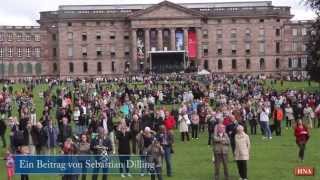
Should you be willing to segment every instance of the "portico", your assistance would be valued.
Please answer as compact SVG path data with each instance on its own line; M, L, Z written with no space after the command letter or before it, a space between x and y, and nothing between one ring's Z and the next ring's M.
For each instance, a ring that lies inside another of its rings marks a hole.
M189 60L199 61L197 63L201 62L201 19L202 15L199 13L176 4L174 4L167 1L138 12L130 16L131 24L132 50L131 69L135 71L142 71L150 66L150 52L160 52L164 53L169 52L171 53L176 51L179 52L184 51Z

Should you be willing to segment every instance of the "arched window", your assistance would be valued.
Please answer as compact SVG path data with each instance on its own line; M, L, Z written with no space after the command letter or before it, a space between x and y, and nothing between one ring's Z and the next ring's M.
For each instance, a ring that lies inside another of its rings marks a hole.
M221 59L219 59L218 62L218 69L221 70L223 69L223 64Z
M0 64L0 75L6 74L5 73L5 64Z
M280 67L280 59L278 58L276 58L276 68L279 69Z
M260 61L260 69L265 69L265 62L264 58L261 58Z
M251 63L250 59L246 59L246 69L250 69L251 67Z
M236 59L232 59L232 69L237 69L237 63Z
M204 69L208 70L209 68L209 62L210 61L206 60L204 62Z
M33 72L32 64L30 63L28 63L24 65L25 71L25 73L30 74L34 73Z
M83 65L83 72L86 73L88 72L88 66L87 62L84 62Z
M302 61L300 56L298 59L298 63L297 61L298 65L297 64L298 68L302 68Z
M127 60L125 63L125 71L129 71L130 65L130 64Z
M69 73L73 73L74 71L74 65L71 61L69 64Z
M290 57L288 60L288 68L292 68L292 59Z
M53 63L53 73L55 73L59 70L58 69L57 63Z
M101 62L98 62L97 65L97 72L100 73L102 72L102 66Z
M23 74L24 73L23 70L23 64L21 63L20 62L17 66L17 70L18 74Z
M111 68L112 72L115 72L115 63L116 62L112 61Z
M10 75L14 74L14 65L11 63L10 62L8 69L8 74Z
M42 72L42 67L41 63L37 63L35 66L35 71L37 75L40 75Z

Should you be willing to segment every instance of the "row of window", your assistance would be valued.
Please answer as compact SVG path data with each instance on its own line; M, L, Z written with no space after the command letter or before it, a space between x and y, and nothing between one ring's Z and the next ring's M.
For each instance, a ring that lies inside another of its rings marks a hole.
M221 39L224 38L224 33L226 33L226 31L222 29L217 29L216 31L216 35L217 39ZM230 30L230 38L233 39L237 38L237 29L235 28ZM245 31L245 38L248 40L250 40L251 36L252 33L250 28L247 28ZM205 30L202 30L202 35L204 39L210 38L209 37L209 33L207 29L203 29ZM265 36L265 30L263 27L259 29L259 37L264 38ZM279 36L281 35L281 31L280 28L277 28L275 31L275 36Z
M303 43L295 42L293 42L292 45L291 49L287 49L287 51L292 51L294 52L301 51L305 52L307 49L307 45ZM235 42L231 42L230 47L231 45L231 55L236 55L237 53L237 43ZM207 44L203 44L202 46L203 52L202 51L204 57L208 56L209 50L209 45ZM251 43L245 43L245 53L246 55L250 55L251 53ZM278 55L281 51L281 43L279 42L275 42L275 51ZM223 53L222 43L218 43L217 46L217 55L222 55ZM259 53L265 53L265 44L264 42L260 42L259 45Z
M81 40L83 41L87 41L88 39L88 33L86 32L82 32L81 36ZM95 40L99 41L102 40L102 33L100 32L96 32L95 36ZM115 31L111 31L109 34L109 39L114 40L116 39L116 33ZM74 39L74 33L72 32L67 32L67 39L71 41ZM129 32L124 32L123 36L124 40L129 40L130 38ZM56 34L53 34L52 36L52 40L55 41L57 40L57 38Z
M307 63L307 58L303 57L304 58L299 57L295 59L289 58L288 61L288 68L302 68L306 67ZM259 66L260 70L264 70L266 67L266 63L264 58L260 58L259 62ZM238 63L236 59L232 59L231 62L231 67L234 71L235 70L238 68ZM221 59L219 59L217 64L218 70L223 70L224 67L223 62ZM279 58L276 58L275 65L276 68L279 69L281 68L281 63ZM250 59L246 59L246 69L251 69L251 61ZM210 61L206 60L204 62L204 67L205 69L209 69L209 62Z
M97 73L101 73L103 71L102 67L102 63L101 62L97 62L96 69ZM82 71L83 73L87 73L88 71L88 64L87 62L83 62L82 65ZM74 63L70 62L69 61L68 67L69 65L69 73L74 73L75 66ZM115 67L115 63L113 60L111 63L111 71L114 72L116 71ZM55 63L53 67L53 72L55 73L57 70L57 66ZM129 63L126 63L126 67L128 64Z
M25 34L20 32L16 33L8 32L9 33L1 32L0 33L0 41L10 41L8 42L15 41L33 41L40 42L40 34L36 34L26 33Z
M299 35L306 36L308 33L307 28L303 27L301 28L292 28L292 36L301 36Z
M82 46L81 49L81 54L83 58L86 58L88 55L88 51L87 46ZM96 46L96 57L102 57L104 51L103 51L101 46ZM70 58L74 56L74 49L71 45L69 48L68 46L68 57ZM110 49L110 56L113 58L117 57L116 56L116 51L115 47L112 46ZM124 51L124 55L125 57L129 57L130 55L130 48L128 47L126 47ZM56 56L56 53L53 53L53 56ZM53 51L56 52L55 48Z
M288 60L288 67L291 68L297 67L298 68L302 68L306 63L306 59L304 59L298 58L297 61L293 60L290 57ZM260 70L265 70L266 66L266 63L264 58L260 58L259 62L259 66ZM232 59L231 63L231 67L234 71L235 70L238 68L238 63L236 59ZM87 62L83 62L82 66L83 70L83 73L87 73L88 71L88 64ZM101 62L97 62L97 64L96 68L98 73L101 73L102 71L102 66ZM219 58L217 66L219 70L223 70L223 61L220 59ZM276 58L275 65L275 66L277 69L281 68L281 63L279 58ZM69 65L69 73L74 73L74 63L70 62ZM251 69L251 61L250 59L246 59L246 69ZM205 60L204 64L204 68L207 69L209 69L209 64L208 60ZM115 62L112 61L111 64L111 68L112 72L115 72ZM54 72L58 71L57 70L57 66L58 65L54 64ZM129 65L127 62L125 68L127 69Z
M305 52L307 49L307 45L304 43L296 42L292 42L292 46L291 49L288 49L289 52L290 50L296 52L297 51L301 51Z
M25 57L35 57L39 58L41 55L41 48L39 47L31 48L33 47L27 47L25 48L21 47L17 47L15 48L11 47L3 48L5 47L0 47L0 57Z
M247 18L244 19L246 23L250 23L251 22L256 23L254 22L260 23L264 23L265 21L265 19L257 19L259 20L254 19L254 20ZM219 19L218 18L217 23L220 24L224 21L230 21L230 19ZM67 26L70 27L72 27L74 25L73 22L67 22ZM92 11L93 13L98 12L97 14L105 13L106 11L100 11L101 10L97 11ZM81 14L87 14L90 12L88 11L77 11ZM96 26L98 26L102 25L101 21L97 21L95 22ZM239 20L235 19L231 19L231 20L234 25L237 21L241 22ZM85 22L81 22L81 26L87 26L87 23ZM111 26L114 25L114 21L109 21L109 23ZM76 11L65 11L63 12L73 13ZM207 20L203 20L203 21L206 25L208 21ZM123 11L129 12L132 10L120 10ZM280 19L275 19L276 22L280 22ZM112 11L113 12L117 12L113 10ZM111 11L107 11L108 12L110 13ZM213 21L212 19L211 21Z
M259 63L260 70L264 70L266 67L266 63L264 58L260 58ZM238 63L236 59L232 59L231 62L231 67L234 71L235 70L238 68ZM223 61L220 59L219 58L217 66L219 70L223 70ZM246 59L246 69L251 69L251 61L250 59ZM277 57L275 66L277 69L280 68L280 59L278 58ZM206 60L204 63L204 68L207 69L209 68L209 62Z
M237 53L237 43L235 42L231 42L230 46L231 48L231 55L236 55ZM209 45L207 44L203 44L202 46L203 52L203 56L208 56L209 50ZM250 55L251 53L251 43L245 43L245 51L246 55ZM218 43L217 46L217 55L222 55L223 53L223 47L222 49L223 44L222 43ZM259 42L259 53L265 53L265 43L263 42ZM276 53L280 53L280 42L276 42L276 44L275 49Z
M288 58L288 68L305 68L307 64L307 58L305 57L299 57L297 58Z
M238 20L241 24L242 23L245 21L247 23L264 23L265 21L265 19L252 19L248 18L242 19L233 19L235 18L231 19L231 22L234 24L238 22ZM220 24L224 22L229 23L230 23L230 19L217 19L217 23ZM271 19L279 23L280 22L282 21L279 19ZM200 9L200 11L210 11L210 9ZM204 23L207 24L207 20L203 20ZM219 11L219 8L214 9ZM221 10L223 10L222 8ZM211 21L213 21L212 19Z
M16 65L15 65L11 63L9 64L0 64L0 74L5 73L11 75L15 73L22 74L33 74L35 72L37 74L41 74L42 72L42 65L39 63L34 64L34 65L31 63L19 63Z

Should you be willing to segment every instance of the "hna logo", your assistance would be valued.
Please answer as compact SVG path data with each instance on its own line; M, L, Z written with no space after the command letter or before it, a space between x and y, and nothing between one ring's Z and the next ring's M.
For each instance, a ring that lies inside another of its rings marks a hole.
M297 176L314 176L315 172L313 167L296 167L294 170L294 175Z

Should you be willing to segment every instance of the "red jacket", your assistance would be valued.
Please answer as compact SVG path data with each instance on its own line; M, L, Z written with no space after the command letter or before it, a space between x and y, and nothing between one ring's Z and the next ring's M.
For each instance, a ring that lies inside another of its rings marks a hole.
M282 109L275 109L273 115L273 119L278 121L282 121L283 119L283 115L284 117Z
M232 122L230 118L231 117L225 117L223 121L223 125L227 126L231 124Z
M306 144L309 138L309 131L307 127L305 126L304 126L301 128L297 126L295 129L295 133L296 141L297 144Z
M164 125L168 131L169 130L170 130L174 128L176 124L176 122L173 116L171 115L165 119L164 121Z

